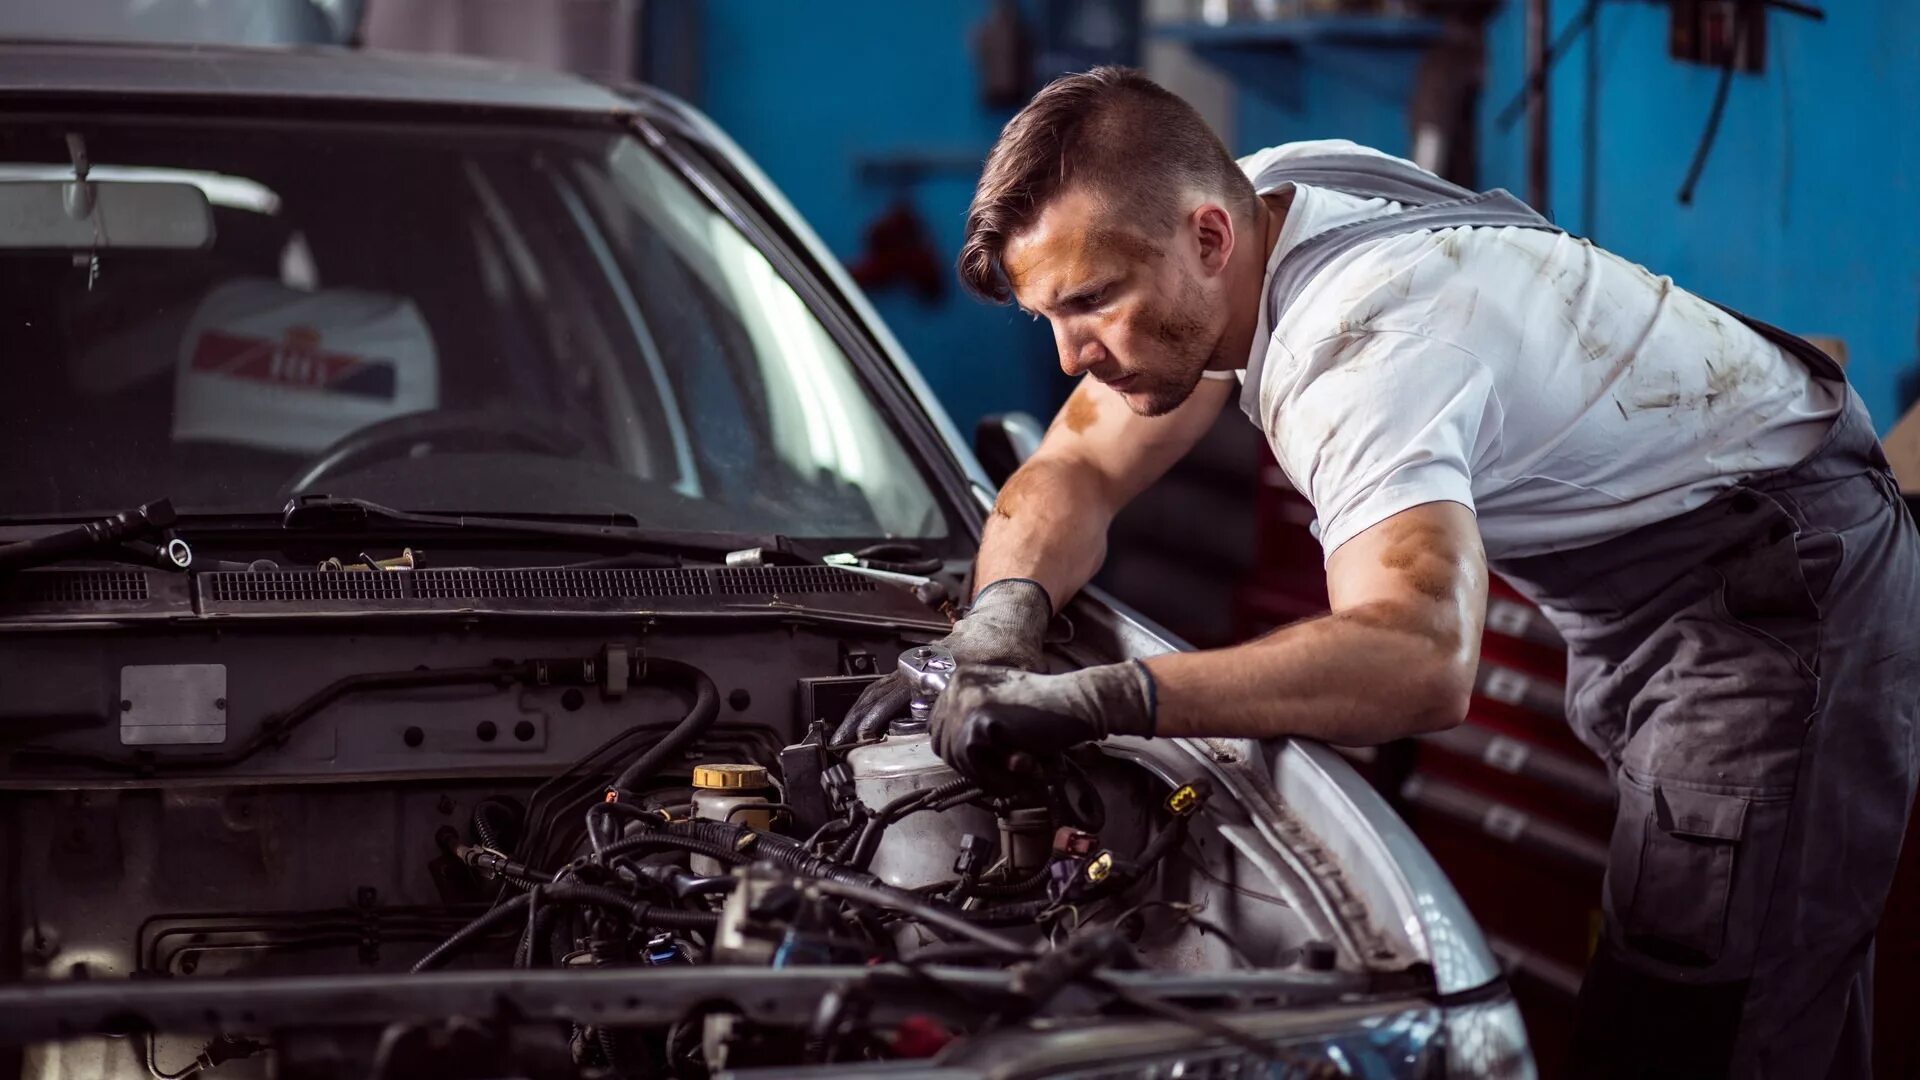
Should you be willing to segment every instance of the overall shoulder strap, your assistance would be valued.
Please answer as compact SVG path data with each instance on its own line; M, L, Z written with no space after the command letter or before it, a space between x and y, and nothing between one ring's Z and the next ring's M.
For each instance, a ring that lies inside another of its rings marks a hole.
M1274 329L1314 276L1347 252L1367 243L1413 232L1465 227L1513 227L1562 232L1555 224L1503 188L1478 194L1397 159L1368 154L1333 154L1299 157L1271 163L1253 179L1256 191L1270 191L1286 183L1302 183L1365 198L1382 198L1402 204L1406 210L1356 222L1320 233L1288 252L1275 269L1267 291L1268 327ZM1716 305L1806 365L1816 377L1844 382L1843 370L1831 357L1804 339L1728 307ZM1264 349L1250 360L1240 399L1243 411L1258 425L1261 381L1265 357Z
M1474 192L1397 159L1371 154L1348 153L1304 156L1273 161L1252 179L1256 191L1268 192L1288 183L1299 183L1345 192L1359 197L1387 199L1409 207L1473 196Z
M1504 189L1477 194L1394 159L1358 154L1305 157L1274 163L1255 177L1256 190L1269 190L1283 183L1304 183L1361 197L1385 198L1411 208L1399 212L1362 220L1318 234L1286 253L1267 284L1268 328L1277 328L1288 309L1320 271L1355 247L1406 233L1461 227L1515 227L1559 231L1558 227ZM1264 349L1250 361L1241 396L1242 411L1259 424L1260 387L1265 355Z

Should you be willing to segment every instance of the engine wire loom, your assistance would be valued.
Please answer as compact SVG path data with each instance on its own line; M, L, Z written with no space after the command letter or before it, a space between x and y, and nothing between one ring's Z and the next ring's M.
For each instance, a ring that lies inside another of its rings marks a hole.
M476 806L469 838L443 829L440 847L493 893L491 906L419 958L415 972L500 957L519 968L729 964L781 968L817 964L901 964L936 982L940 966L1017 965L1029 972L1009 1020L1043 1007L1069 983L1113 999L1094 979L1099 970L1128 964L1116 927L1125 919L1133 932L1156 901L1131 895L1187 840L1189 822L1211 796L1205 783L1181 785L1161 799L1149 837L1129 856L1100 839L1105 812L1081 775L1062 763L1051 781L1014 794L988 794L932 757L922 726L905 721L895 733L846 748L823 745L827 725L814 723L812 747L790 747L780 760L809 762L805 776L824 796L808 804L792 786L747 799L706 799L725 812L703 818L700 791L682 787L679 765L718 712L712 681L690 667L654 657L634 664L635 679L668 675L691 690L693 705L677 724L638 726L603 745L535 790L526 807L500 796ZM869 1005L851 990L824 1000L806 1030L772 1030L726 1014L693 1015L664 1030L584 1024L573 1031L575 1057L622 1077L775 1062L848 1060L892 1056L897 1049L859 1020ZM828 806L829 819L797 837L792 805ZM955 835L907 827L964 812L971 824ZM703 774L765 777L763 765L702 765ZM742 805L755 811L753 824L740 821ZM567 676L594 679L598 673L568 669Z

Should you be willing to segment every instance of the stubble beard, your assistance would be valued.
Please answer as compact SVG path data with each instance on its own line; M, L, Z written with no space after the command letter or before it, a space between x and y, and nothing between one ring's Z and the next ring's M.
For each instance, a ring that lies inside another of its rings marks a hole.
M1175 410L1191 396L1201 379L1201 373L1213 362L1218 340L1209 340L1206 301L1197 284L1189 280L1184 282L1179 297L1166 311L1159 314L1147 329L1147 335L1165 348L1167 361L1162 371L1141 374L1138 381L1146 385L1125 397L1129 408L1139 416L1150 418L1162 416Z

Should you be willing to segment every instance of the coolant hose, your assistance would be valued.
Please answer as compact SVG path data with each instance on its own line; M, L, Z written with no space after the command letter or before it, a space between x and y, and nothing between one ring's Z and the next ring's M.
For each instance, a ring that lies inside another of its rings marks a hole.
M627 799L641 781L648 779L668 761L680 753L714 724L719 714L719 699L717 689L711 678L697 667L678 661L663 659L645 660L647 682L659 675L678 675L694 683L695 701L685 718L618 775L611 787L620 799Z
M647 832L620 840L608 845L598 852L597 857L603 865L609 865L619 857L652 848L678 849L704 855L726 863L746 862L750 857L726 844L711 841L701 837L665 832Z

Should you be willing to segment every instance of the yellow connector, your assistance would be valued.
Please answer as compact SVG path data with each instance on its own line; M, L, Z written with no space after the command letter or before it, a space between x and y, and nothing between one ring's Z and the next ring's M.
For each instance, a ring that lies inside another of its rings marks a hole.
M1165 801L1166 810L1177 816L1184 816L1190 813L1200 804L1200 793L1189 783L1172 791Z
M1113 866L1113 858L1111 853L1103 850L1087 863L1084 873L1086 880L1091 883L1098 883L1104 880L1111 874Z

